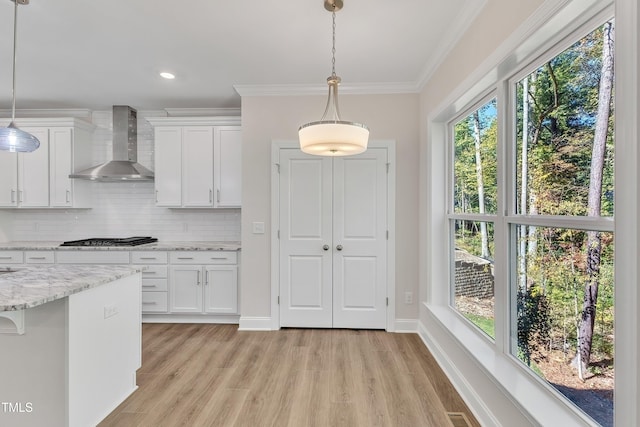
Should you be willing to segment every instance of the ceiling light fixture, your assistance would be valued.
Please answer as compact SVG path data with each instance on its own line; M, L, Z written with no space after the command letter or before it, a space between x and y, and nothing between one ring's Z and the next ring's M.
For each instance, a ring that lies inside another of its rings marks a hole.
M12 101L12 115L10 124L4 128L0 128L0 150L15 152L31 152L37 149L40 145L39 140L34 136L26 132L21 130L15 125L16 81L16 55L17 23L17 16L18 4L27 5L30 0L10 0L15 3L14 14L13 54L13 72Z
M161 71L160 76L166 79L175 79L175 75L169 72L162 72Z
M324 156L342 156L358 154L364 152L367 148L369 133L368 127L363 124L341 120L338 103L338 89L341 79L335 72L335 15L343 6L343 0L324 0L324 8L332 13L333 27L332 62L332 74L327 79L329 90L327 104L323 115L320 120L301 125L298 131L299 135L300 149L305 153Z

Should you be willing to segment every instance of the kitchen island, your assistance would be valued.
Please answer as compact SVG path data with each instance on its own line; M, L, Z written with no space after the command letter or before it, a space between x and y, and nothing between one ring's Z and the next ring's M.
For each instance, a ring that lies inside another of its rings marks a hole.
M21 268L7 272L0 269L0 368L2 373L0 383L0 426L94 426L136 389L136 371L141 365L141 267L115 265L52 265Z

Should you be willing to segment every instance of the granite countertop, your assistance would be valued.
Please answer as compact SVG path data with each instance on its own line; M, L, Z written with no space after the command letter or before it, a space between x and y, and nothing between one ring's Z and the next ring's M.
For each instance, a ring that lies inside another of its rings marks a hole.
M82 246L78 247L72 246L59 246L63 242L57 241L16 241L0 243L0 250L34 250L85 251L89 250L108 251L236 251L240 250L240 242L217 241L162 241L135 246Z
M4 272L0 268L0 311L12 311L30 308L63 298L75 293L102 285L136 273L142 271L143 267L138 267L119 265L53 265L44 267L37 266L20 268L13 272Z

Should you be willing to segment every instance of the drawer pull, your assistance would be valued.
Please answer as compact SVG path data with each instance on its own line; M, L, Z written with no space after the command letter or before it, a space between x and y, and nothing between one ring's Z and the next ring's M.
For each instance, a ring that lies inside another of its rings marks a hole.
M40 257L30 257L27 259L36 260L44 260L47 258L42 256Z
M209 259L216 260L226 260L229 258L225 257L212 257Z
M155 271L143 271L142 274L145 275L153 274L157 274L157 272Z
M142 288L153 288L157 287L157 285L142 285Z
M140 257L140 259L147 260L155 260L158 258L156 257Z
M0 256L0 259L13 259L13 257L11 256Z
M149 302L142 302L142 305L157 305L157 302L153 301Z

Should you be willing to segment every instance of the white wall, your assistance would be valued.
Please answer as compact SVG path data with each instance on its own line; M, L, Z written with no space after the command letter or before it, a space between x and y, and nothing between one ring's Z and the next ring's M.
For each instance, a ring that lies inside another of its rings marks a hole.
M241 267L242 287L242 317L270 318L270 246L271 172L271 140L286 140L297 141L297 129L301 124L320 118L326 102L325 96L304 96L260 97L244 96L242 101L243 151L242 263ZM399 95L340 95L341 115L346 119L365 123L371 128L370 140L395 140L397 164L396 171L396 297L397 301L396 314L397 319L417 319L417 303L406 305L400 296L406 291L412 291L417 296L418 246L417 228L418 192L418 96L414 94ZM266 233L257 235L251 233L253 221L263 221L267 226Z
M169 209L154 206L154 182L91 182L92 194L91 209L73 209L27 210L17 209L0 211L0 241L61 241L93 237L119 237L147 235L166 241L240 241L240 209ZM111 159L112 143L111 112L93 112L91 120L97 127L93 134L92 149L93 163L97 164ZM153 128L143 117L162 113L138 112L138 162L153 170Z

